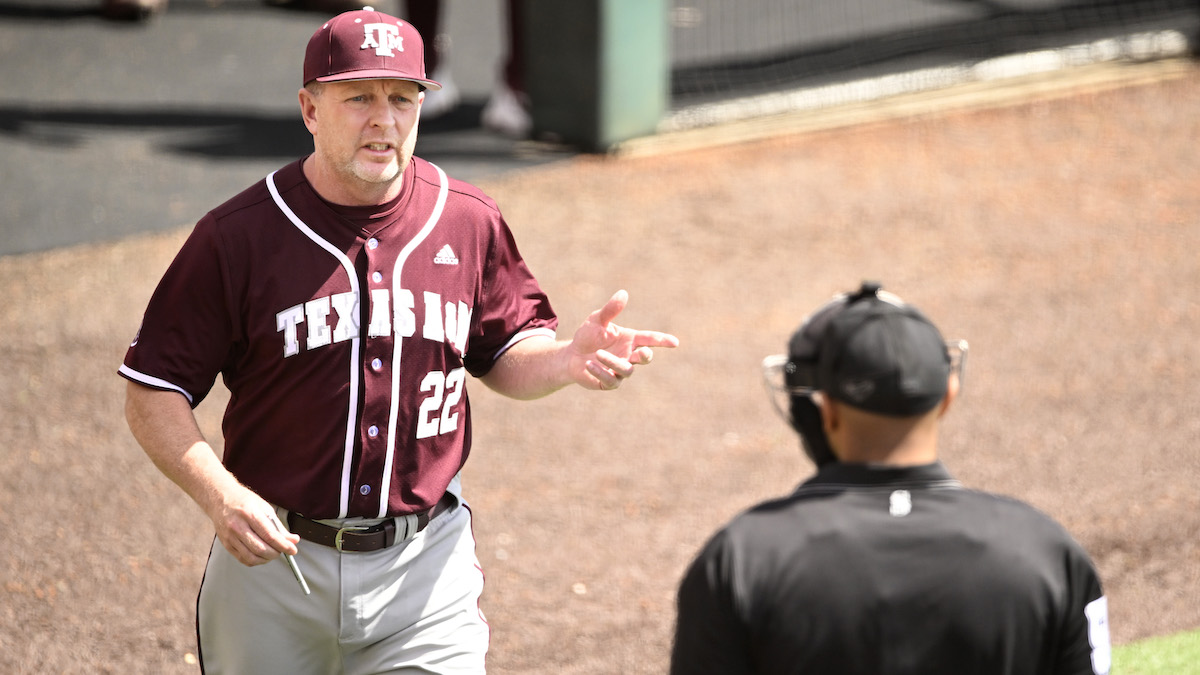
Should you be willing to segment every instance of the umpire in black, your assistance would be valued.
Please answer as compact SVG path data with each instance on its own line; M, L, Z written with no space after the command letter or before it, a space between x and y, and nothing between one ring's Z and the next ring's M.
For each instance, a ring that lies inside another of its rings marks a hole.
M1111 668L1107 605L1098 576L1086 553L1061 526L1039 511L1013 499L963 488L937 459L938 424L957 396L966 343L946 341L921 311L868 282L856 292L839 296L810 316L791 338L788 355L765 359L763 368L784 402L778 406L800 434L804 448L819 470L789 496L760 504L737 517L710 540L686 573L678 593L678 618L671 662L671 674L820 673L843 675L975 675L1104 674Z

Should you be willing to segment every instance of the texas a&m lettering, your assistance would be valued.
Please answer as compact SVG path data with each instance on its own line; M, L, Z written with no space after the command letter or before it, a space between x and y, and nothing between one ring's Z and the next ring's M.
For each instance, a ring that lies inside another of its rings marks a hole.
M395 25L387 23L365 23L364 28L364 41L360 49L373 48L378 56L394 56L393 50L397 52L404 52L403 39L399 33L399 28Z
M315 298L276 313L276 331L282 333L284 344L283 354L285 358L294 356L305 350L312 350L354 338L360 334L358 297L353 291ZM443 302L440 294L426 291L422 299L423 309L420 325L421 336L426 339L451 345L460 356L465 354L472 309L464 302ZM413 337L417 333L418 321L416 302L412 290L400 289L394 294L388 289L372 289L370 293L371 308L367 337L381 337L393 334L401 338ZM301 340L299 327L305 326L305 339Z

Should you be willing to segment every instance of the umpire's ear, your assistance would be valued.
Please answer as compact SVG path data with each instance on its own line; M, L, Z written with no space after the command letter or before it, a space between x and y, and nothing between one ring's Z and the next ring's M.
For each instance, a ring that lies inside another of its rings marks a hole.
M842 421L838 409L839 403L828 396L822 391L818 391L813 393L812 400L820 412L822 423L822 427L827 437L838 430Z
M842 445L845 420L841 407L843 404L837 401L822 391L813 392L812 400L819 412L825 441L828 445L830 453L837 461L844 461L842 456L843 450Z
M956 372L951 372L948 378L947 388L947 392L941 403L939 404L940 408L938 414L939 418L943 417L956 399L959 393L961 385L959 377Z

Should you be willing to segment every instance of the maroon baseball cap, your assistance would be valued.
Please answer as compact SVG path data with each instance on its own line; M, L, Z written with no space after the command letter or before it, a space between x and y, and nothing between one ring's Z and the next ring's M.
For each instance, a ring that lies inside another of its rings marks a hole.
M389 15L364 6L364 9L345 12L332 18L313 34L307 46L304 63L304 85L314 80L322 82L374 79L398 79L411 81L431 90L441 90L441 84L426 77L424 61L424 50L422 38L414 26Z

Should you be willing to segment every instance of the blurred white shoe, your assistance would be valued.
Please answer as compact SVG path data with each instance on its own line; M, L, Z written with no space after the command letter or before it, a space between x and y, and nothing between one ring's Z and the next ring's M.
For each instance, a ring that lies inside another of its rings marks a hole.
M531 131L532 124L527 95L514 91L501 81L494 90L481 114L481 123L487 129L514 138L522 139L528 137Z
M445 114L457 107L461 100L461 95L452 78L448 68L441 67L429 78L442 84L442 89L436 91L430 90L425 91L425 97L421 110L421 118L425 120L432 120Z

